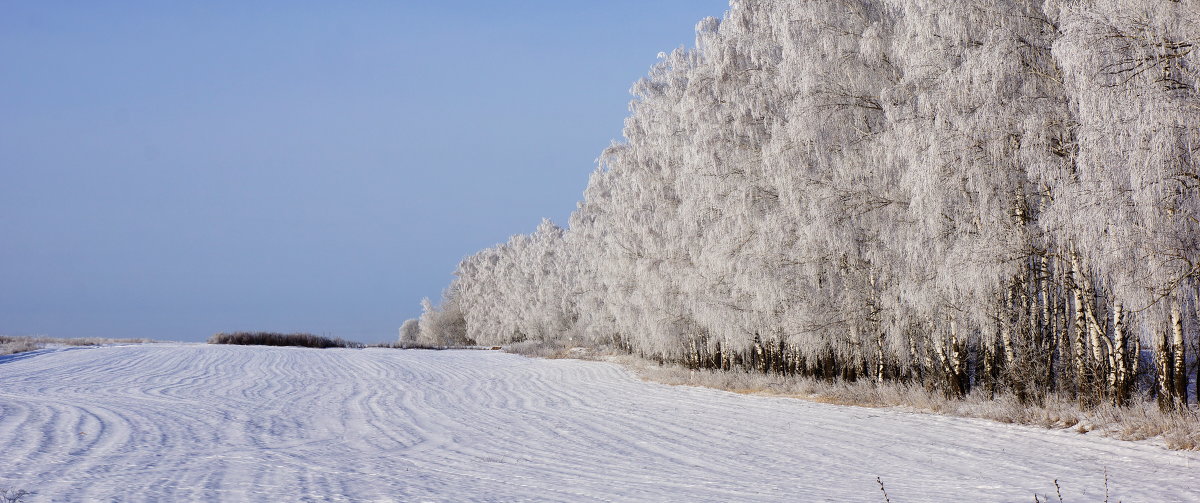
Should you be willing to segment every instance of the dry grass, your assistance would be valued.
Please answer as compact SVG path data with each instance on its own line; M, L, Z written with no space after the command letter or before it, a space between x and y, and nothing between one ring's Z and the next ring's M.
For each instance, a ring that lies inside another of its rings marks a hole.
M157 341L146 339L115 339L90 337L92 338L55 338L39 336L0 336L0 355L7 355L31 351L45 348L49 346L94 346L108 344L119 344L152 343Z
M558 347L538 347L532 344L505 346L508 351L535 357L592 359L617 363L628 368L644 380L671 385L699 386L746 394L791 397L831 404L867 407L894 407L912 411L974 418L1053 429L1072 429L1079 433L1097 434L1116 439L1136 441L1149 440L1172 450L1200 450L1200 411L1193 407L1183 411L1162 411L1154 403L1140 403L1124 407L1106 406L1083 408L1067 398L1052 397L1039 404L1022 404L1012 395L1001 395L990 400L981 393L974 393L962 399L951 399L939 392L901 383L826 381L806 377L703 369L695 370L676 365L661 365L653 361L615 351Z
M526 342L514 343L502 347L504 351L531 357L554 359L571 358L590 359L595 357L595 351L589 348L574 348L563 345L556 341L550 342L524 341Z
M405 341L401 342L371 343L365 346L371 348L404 349L433 350L498 350L502 348L498 347L469 345L435 345L416 342Z
M26 352L40 349L44 346L26 339L6 337L0 338L0 356Z
M375 343L369 344L365 347L372 348L403 349L416 349L439 350L448 349L444 347L418 343L400 342L389 342L385 343Z

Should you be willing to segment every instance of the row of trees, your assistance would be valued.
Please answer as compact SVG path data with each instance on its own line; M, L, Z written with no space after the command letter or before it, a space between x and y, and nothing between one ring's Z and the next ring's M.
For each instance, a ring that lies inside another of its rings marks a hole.
M440 306L428 303L419 323L406 324L407 336L428 343L502 344L527 340L607 345L696 367L742 368L837 378L916 381L954 395L1004 392L1035 402L1050 394L1071 396L1086 404L1126 402L1138 395L1155 396L1166 409L1187 404L1200 327L1200 55L1200 2L1193 0L1014 0L950 3L918 0L734 0L724 18L699 22L695 48L667 53L636 86L623 142L605 150L567 230L549 223L463 261Z

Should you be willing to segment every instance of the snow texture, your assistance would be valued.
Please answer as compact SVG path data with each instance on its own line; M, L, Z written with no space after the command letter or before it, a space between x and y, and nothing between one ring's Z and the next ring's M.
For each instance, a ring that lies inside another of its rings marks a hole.
M1200 454L1171 452L1152 446L980 421L735 394L716 390L645 383L616 365L570 360L536 360L497 352L316 349L160 344L42 351L0 358L0 486L35 490L29 501L884 501L875 478L882 477L892 501L1032 501L1034 493L1053 494L1056 477L1067 501L1103 501L1104 469L1108 465L1112 501L1200 501Z

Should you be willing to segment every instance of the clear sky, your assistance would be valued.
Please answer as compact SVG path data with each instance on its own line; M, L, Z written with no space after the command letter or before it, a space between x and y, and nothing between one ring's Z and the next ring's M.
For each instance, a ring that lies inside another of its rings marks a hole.
M531 232L544 216L564 226L602 149L620 136L631 84L647 72L658 52L693 44L696 21L725 12L727 0L441 1L292 2L6 2L0 20L0 335L137 337L198 342L221 330L306 331L368 342L392 340L404 319L418 315L421 297L438 299L459 259L516 234Z

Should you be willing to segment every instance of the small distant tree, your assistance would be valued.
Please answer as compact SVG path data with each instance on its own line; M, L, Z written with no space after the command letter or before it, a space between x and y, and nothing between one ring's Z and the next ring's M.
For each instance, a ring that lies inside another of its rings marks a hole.
M418 321L419 331L418 343L429 345L474 345L475 341L469 338L467 334L467 324L462 310L456 299L454 284L443 295L443 302L437 307L427 298L422 300L423 313Z
M399 330L399 337L398 342L402 344L407 343L413 343L417 342L420 336L420 326L419 319L407 319L401 326Z

